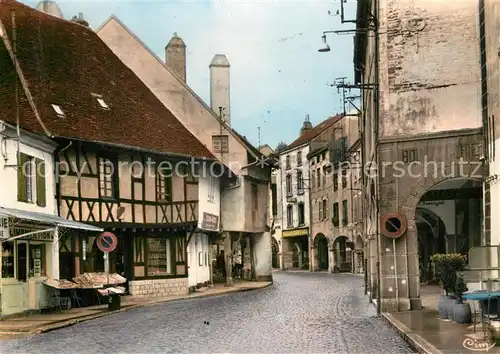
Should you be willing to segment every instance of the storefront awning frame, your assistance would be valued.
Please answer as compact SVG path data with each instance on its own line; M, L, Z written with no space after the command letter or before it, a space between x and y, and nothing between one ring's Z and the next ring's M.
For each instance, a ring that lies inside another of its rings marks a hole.
M12 241L12 240L36 234L55 231L59 228L65 228L96 232L104 232L102 228L87 224L70 220L54 215L36 212L0 207L0 218L14 218L38 222L47 225L52 225L52 227L41 230L37 230L7 238L0 239L0 242Z

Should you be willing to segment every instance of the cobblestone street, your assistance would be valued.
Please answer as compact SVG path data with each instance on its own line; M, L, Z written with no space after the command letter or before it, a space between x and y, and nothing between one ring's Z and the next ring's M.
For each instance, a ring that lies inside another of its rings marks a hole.
M0 341L1 352L118 352L158 352L177 353L181 352L284 353L407 353L413 352L403 340L376 315L374 307L369 305L363 293L363 282L361 277L341 274L320 274L275 272L273 285L265 289L214 297L168 303L136 309L86 322L45 334L7 341Z

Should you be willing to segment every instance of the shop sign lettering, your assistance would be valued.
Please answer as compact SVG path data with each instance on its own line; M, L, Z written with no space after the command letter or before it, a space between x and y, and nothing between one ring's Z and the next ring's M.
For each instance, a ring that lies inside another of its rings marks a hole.
M40 241L53 241L53 232L43 232L45 233L41 233L29 235L25 237L19 238L23 240ZM11 231L10 235L11 237L15 236L19 236L30 232L36 231L38 230L23 228L13 228Z

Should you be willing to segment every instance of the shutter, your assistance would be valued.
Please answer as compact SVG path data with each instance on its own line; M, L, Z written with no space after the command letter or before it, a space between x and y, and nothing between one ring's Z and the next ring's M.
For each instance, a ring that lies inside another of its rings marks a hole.
M18 201L23 202L27 202L27 181L24 172L26 169L25 164L28 160L28 156L20 152L19 156L18 167Z
M44 161L40 159L36 159L36 193L36 202L38 206L46 207L46 184L45 165Z

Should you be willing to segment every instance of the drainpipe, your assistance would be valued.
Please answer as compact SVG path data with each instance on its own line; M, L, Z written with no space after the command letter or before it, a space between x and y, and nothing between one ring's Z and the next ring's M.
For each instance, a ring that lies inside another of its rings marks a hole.
M313 217L313 213L311 205L311 177L312 179L310 164L309 166L309 163L307 164L309 180L309 184L306 190L307 190L308 196L307 196L309 212L309 247L310 251L309 258L310 271L313 272L314 270L314 260L315 256L314 241L312 233Z

